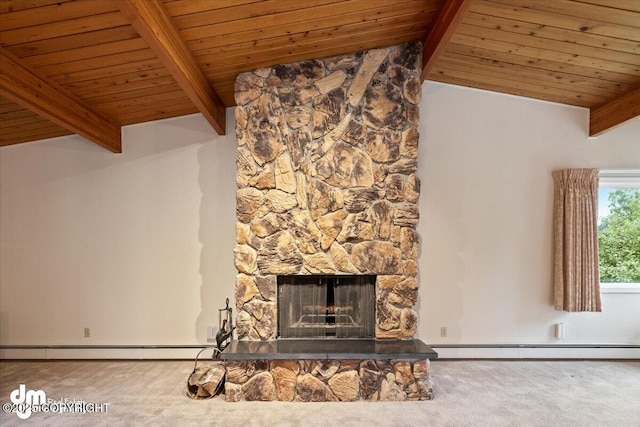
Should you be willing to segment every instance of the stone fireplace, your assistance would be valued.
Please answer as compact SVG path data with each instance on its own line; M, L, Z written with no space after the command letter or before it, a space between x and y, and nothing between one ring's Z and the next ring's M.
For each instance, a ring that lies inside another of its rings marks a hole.
M412 339L417 328L418 263L419 237L416 231L420 183L416 176L419 120L421 43L411 43L335 57L274 66L238 75L236 82L237 185L236 202L237 217L234 261L238 272L235 289L237 338L221 355L226 364L226 400L344 401L359 400L421 400L433 397L428 360L438 355L420 341Z
M276 66L239 75L236 82L237 160L237 244L235 250L235 264L238 271L235 296L236 301L238 338L253 340L269 340L277 338L278 322L276 290L278 275L376 275L375 298L375 338L409 339L413 337L418 322L413 306L417 300L419 238L417 233L419 181L416 176L418 139L418 104L421 93L420 80L421 44L415 43L330 58Z

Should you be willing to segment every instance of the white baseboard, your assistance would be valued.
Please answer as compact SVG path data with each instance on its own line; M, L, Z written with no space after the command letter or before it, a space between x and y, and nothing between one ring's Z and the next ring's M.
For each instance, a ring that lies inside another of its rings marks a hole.
M440 348L433 346L434 350L438 353L438 358L449 359L636 359L640 360L640 347L631 348L609 347L519 347L494 348L490 347L456 348L450 347L444 348Z
M199 348L79 348L18 348L14 349L0 349L0 359L40 359L51 360L74 359L194 359L200 350ZM205 351L202 355L205 359L209 357L211 353Z
M511 346L497 347L488 345L471 347L463 346L457 347L453 346L443 347L433 346L439 358L446 359L635 359L640 360L640 346L617 346L603 347L597 346L559 347ZM194 359L201 348L158 348L153 346L132 348L120 348L116 347L104 348L66 348L62 347L50 348L44 346L39 348L0 348L0 359L29 359L40 360L93 359ZM205 360L211 355L206 350L203 354Z

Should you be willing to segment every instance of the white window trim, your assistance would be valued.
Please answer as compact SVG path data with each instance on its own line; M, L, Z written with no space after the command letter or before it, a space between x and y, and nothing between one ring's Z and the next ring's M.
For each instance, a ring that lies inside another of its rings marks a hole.
M617 283L600 283L600 290L602 294L640 294L640 283L623 283L625 284Z
M599 184L600 188L640 188L640 169L620 169L618 170L600 170L599 175ZM602 294L615 294L619 293L626 294L633 294L640 293L640 283L601 283L600 286Z
M600 188L640 188L640 169L621 169L619 170L600 170L599 175L599 184Z

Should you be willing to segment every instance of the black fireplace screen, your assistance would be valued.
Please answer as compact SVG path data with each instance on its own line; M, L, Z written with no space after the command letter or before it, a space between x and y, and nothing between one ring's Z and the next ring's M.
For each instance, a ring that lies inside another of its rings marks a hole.
M376 276L364 275L353 276L345 275L307 275L303 276L278 276L278 337L283 338L319 338L323 337L344 338L373 338L375 334L375 286Z

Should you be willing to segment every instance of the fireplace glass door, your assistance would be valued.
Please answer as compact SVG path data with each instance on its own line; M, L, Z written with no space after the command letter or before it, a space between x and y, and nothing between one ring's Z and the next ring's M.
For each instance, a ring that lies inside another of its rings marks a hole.
M373 338L375 334L375 276L365 275L352 276L342 275L308 275L304 276L278 276L278 334L280 338Z

